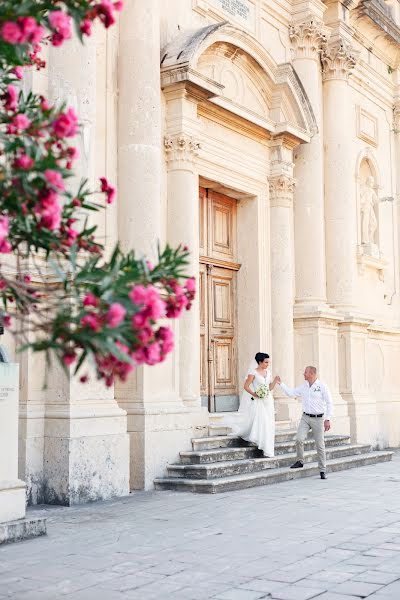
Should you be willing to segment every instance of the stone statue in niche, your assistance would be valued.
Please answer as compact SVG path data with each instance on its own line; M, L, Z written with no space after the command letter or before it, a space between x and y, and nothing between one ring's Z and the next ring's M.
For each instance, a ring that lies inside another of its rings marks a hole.
M368 176L365 183L364 188L361 194L361 242L366 247L367 253L375 255L378 251L376 240L376 234L378 223L376 215L376 208L378 201L378 197L375 190L375 182L373 176Z

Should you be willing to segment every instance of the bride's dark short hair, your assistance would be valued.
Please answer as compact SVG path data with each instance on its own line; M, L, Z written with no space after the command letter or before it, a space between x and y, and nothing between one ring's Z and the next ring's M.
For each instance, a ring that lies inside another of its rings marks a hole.
M255 359L258 364L262 363L265 359L269 359L270 358L268 354L260 352L259 352L255 355Z

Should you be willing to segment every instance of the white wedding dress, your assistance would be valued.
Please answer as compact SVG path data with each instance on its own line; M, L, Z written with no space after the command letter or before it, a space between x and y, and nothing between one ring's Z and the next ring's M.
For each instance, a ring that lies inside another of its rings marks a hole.
M239 412L234 416L224 419L224 423L232 429L232 433L247 441L254 443L268 457L274 457L275 429L275 420L274 399L271 390L264 399L256 398L252 401L252 396L243 390L240 402ZM259 374L255 368L250 368L245 376L253 375L254 379L250 387L255 391L261 385L265 383L268 387L271 382L272 378L270 370L268 369L265 377Z

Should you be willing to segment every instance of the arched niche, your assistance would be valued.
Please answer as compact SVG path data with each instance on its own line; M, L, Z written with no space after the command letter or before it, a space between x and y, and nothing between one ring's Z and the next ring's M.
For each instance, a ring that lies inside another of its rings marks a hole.
M358 200L358 220L359 224L358 239L364 255L369 255L378 258L379 252L379 169L375 158L369 149L360 155L357 164Z

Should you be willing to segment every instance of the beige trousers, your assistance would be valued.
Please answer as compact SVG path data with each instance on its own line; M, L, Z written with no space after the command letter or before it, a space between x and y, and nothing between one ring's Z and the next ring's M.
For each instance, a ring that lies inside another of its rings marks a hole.
M297 459L304 463L304 442L307 437L309 431L311 428L316 447L318 459L318 465L321 472L325 472L326 468L325 446L324 435L324 417L309 417L303 413L298 428L296 438L296 443Z

